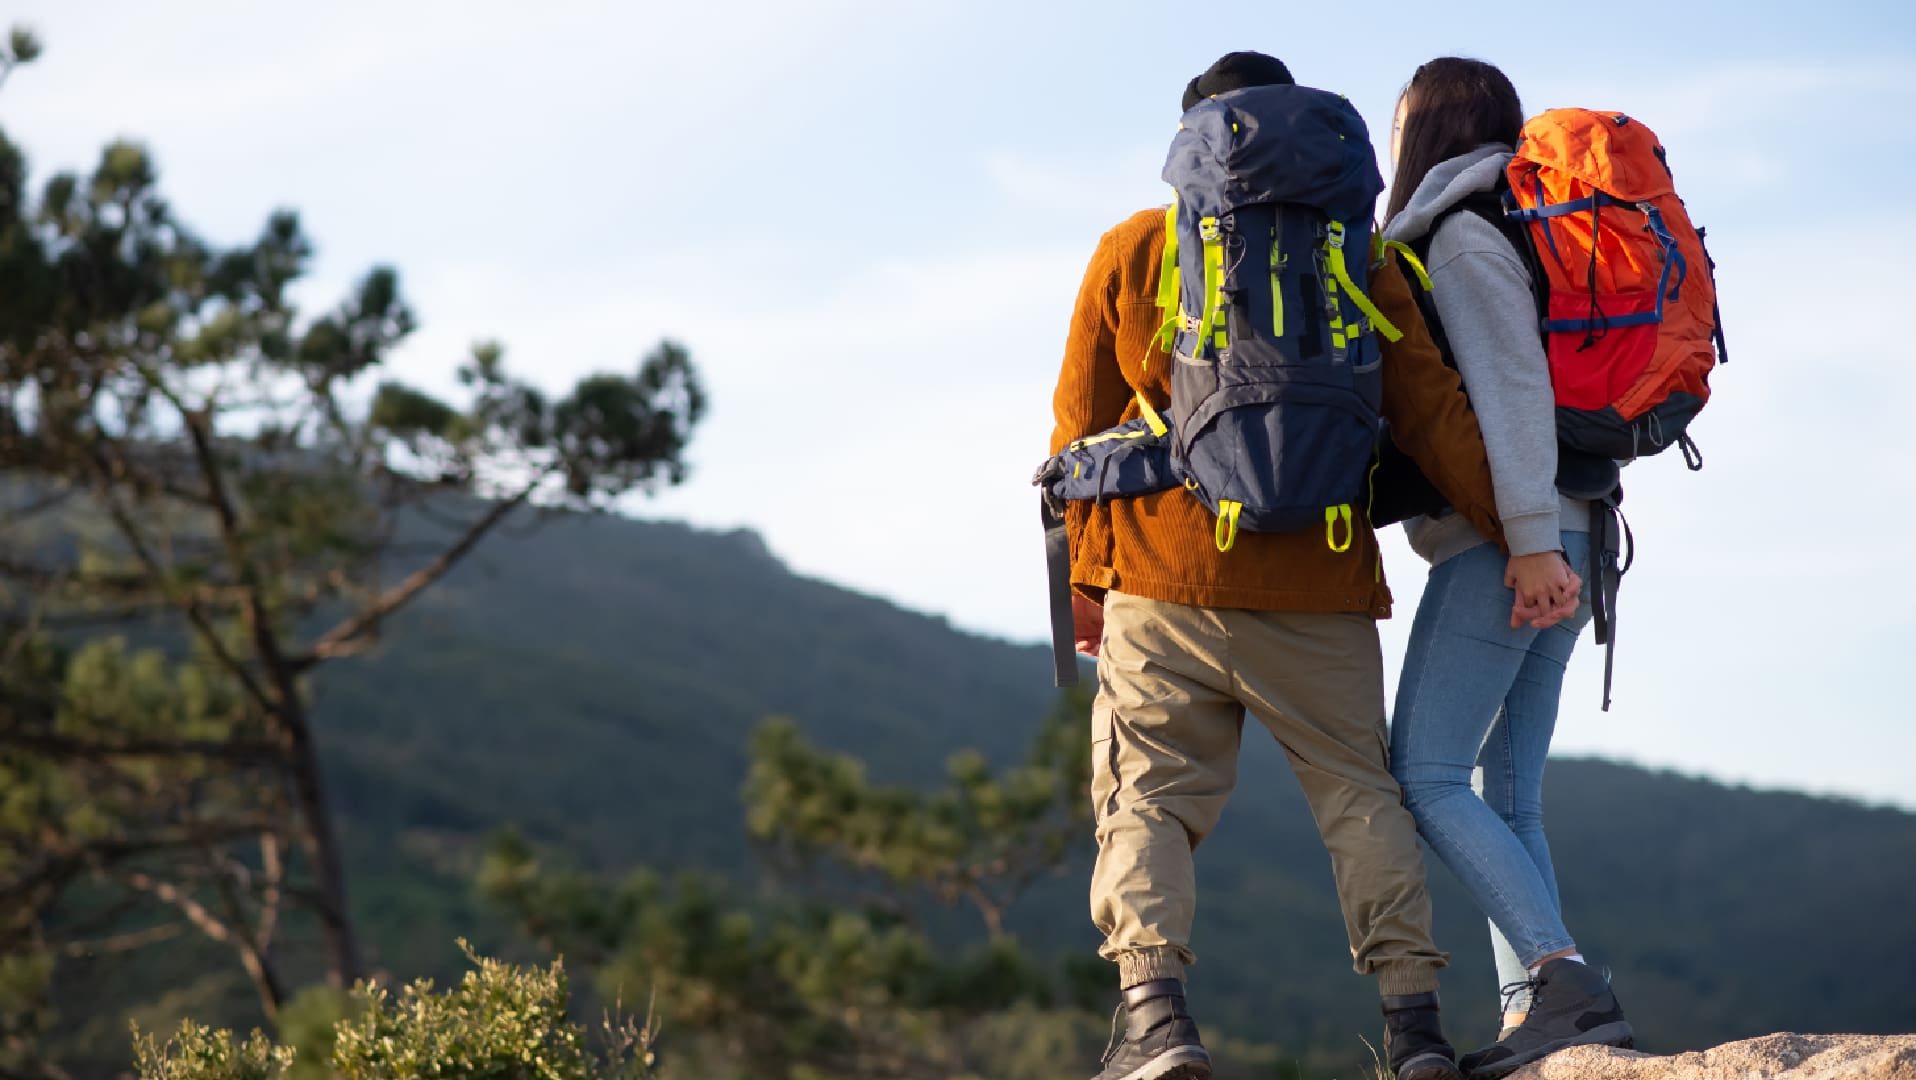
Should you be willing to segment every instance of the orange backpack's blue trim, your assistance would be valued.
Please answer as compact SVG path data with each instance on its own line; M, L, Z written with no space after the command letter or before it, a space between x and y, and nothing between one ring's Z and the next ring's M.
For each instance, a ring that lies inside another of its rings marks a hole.
M1598 310L1592 318L1571 320L1542 319L1543 331L1561 333L1655 324L1663 321L1665 301L1676 301L1688 273L1688 262L1665 223L1659 209L1647 201L1632 203L1601 192L1587 197L1556 204L1544 203L1540 182L1537 186L1539 204L1533 208L1521 208L1509 211L1509 217L1522 222L1536 221L1588 211L1592 214L1592 235L1596 233L1599 211L1605 206L1636 209L1645 215L1647 227L1663 249L1664 266L1657 288L1657 302L1654 311L1609 316ZM1553 232L1545 228L1544 234L1553 254L1557 254ZM1596 308L1596 297L1592 295L1592 308ZM1670 283L1674 271L1675 283Z

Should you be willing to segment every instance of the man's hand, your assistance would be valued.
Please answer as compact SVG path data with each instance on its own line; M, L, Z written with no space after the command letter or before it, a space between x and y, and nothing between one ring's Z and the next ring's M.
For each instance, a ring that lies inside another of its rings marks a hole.
M1093 602L1074 592L1072 596L1072 612L1074 628L1074 644L1077 652L1096 658L1100 653L1104 624L1104 610L1101 604Z
M1521 556L1512 556L1507 564L1504 585L1517 593L1511 615L1511 628L1520 628L1526 621L1533 629L1545 629L1574 614L1579 605L1582 581L1559 552L1543 552Z

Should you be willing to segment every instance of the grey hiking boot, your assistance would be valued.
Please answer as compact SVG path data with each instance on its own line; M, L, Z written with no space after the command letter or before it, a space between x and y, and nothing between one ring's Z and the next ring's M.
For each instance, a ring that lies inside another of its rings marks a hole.
M1527 977L1519 981L1508 983L1501 987L1502 1002L1501 1015L1507 1019L1515 1002L1521 1000L1524 1004L1523 1013L1527 1014L1529 1004L1533 999L1537 984L1533 979ZM1467 1076L1483 1064L1486 1057L1494 1048L1494 1044L1468 1053L1459 1058L1459 1067ZM1501 1027L1496 1038L1498 1042L1508 1038L1519 1029L1516 1025Z
M1163 978L1141 984L1124 991L1124 1001L1114 1015L1112 1038L1102 1059L1103 1070L1092 1080L1207 1080L1211 1075L1211 1061L1200 1041L1197 1027L1186 1006L1183 981ZM1124 1032L1119 1034L1119 1017L1125 1019Z
M1632 1048L1635 1037L1605 976L1585 964L1564 957L1544 963L1535 978L1536 988L1528 1017L1513 1033L1464 1058L1471 1080L1495 1080L1568 1046L1590 1044Z
M1439 1015L1439 999L1435 991L1420 994L1385 996L1381 1001L1386 1024L1385 1051L1391 1075L1398 1080L1462 1080L1454 1049L1442 1033Z

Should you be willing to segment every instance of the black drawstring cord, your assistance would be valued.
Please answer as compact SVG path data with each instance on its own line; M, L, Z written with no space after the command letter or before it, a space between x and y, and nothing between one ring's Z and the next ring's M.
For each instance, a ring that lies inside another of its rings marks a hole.
M1597 281L1598 231L1600 220L1600 211L1603 197L1600 192L1592 195L1592 230L1590 260L1587 276L1587 286L1589 294L1589 311L1585 338L1578 348L1579 353L1592 347L1608 333L1609 327L1606 313L1602 311L1597 298L1596 286Z

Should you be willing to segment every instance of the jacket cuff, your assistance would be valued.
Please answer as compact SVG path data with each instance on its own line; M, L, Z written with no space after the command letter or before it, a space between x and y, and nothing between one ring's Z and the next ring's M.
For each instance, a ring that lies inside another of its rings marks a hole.
M1546 511L1510 517L1503 520L1504 532L1512 557L1561 550L1562 544L1558 510L1553 508Z

